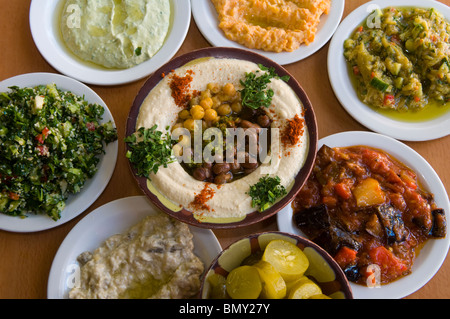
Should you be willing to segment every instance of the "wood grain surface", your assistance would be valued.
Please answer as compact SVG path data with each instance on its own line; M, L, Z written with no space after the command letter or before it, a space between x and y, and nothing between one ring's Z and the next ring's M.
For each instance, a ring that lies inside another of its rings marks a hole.
M116 199L142 194L130 173L124 153L125 147L124 143L125 125L129 109L145 79L130 84L108 87L89 85L106 103L113 114L118 128L119 140L119 151L116 169L105 191L91 207L75 219L56 228L35 233L17 233L0 231L0 299L42 299L47 297L47 280L54 256L65 237L78 221L97 207ZM0 0L0 81L16 75L33 72L58 72L47 63L36 48L31 35L29 24L29 14L30 0ZM339 132L358 130L367 131L367 129L354 120L342 107L333 93L327 74L327 64L328 44L315 54L301 61L285 66L288 71L293 74L308 94L316 113L320 138ZM450 189L450 172L449 168L450 148L450 136L435 140L423 142L405 142L424 157L439 175L447 190ZM424 287L406 298L434 299L441 298L450 298L450 257L448 257L439 271ZM277 230L276 216L265 221L245 228L214 231L223 248L247 234L268 230ZM177 56L196 49L210 46L200 32L192 18L187 38L177 53ZM368 1L360 0L347 0L343 18L359 6ZM450 0L440 0L448 6Z

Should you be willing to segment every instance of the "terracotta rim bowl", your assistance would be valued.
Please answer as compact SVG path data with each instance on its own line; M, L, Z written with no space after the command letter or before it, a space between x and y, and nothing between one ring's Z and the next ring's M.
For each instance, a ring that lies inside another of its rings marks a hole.
M310 101L305 92L293 76L281 66L269 59L261 55L245 50L233 48L225 48L216 47L201 49L182 55L172 60L163 66L152 75L145 83L138 93L134 101L130 110L126 125L126 137L134 133L137 119L141 105L148 94L162 79L162 74L169 74L170 72L196 59L212 57L213 58L228 58L246 60L269 67L274 67L276 72L280 77L286 75L290 77L288 83L297 95L303 105L305 111L304 115L309 137L308 153L304 165L295 178L294 184L288 194L272 206L263 212L255 211L249 214L242 220L235 222L224 223L202 222L198 221L189 210L183 208L179 211L174 211L163 204L159 198L148 189L147 184L147 178L136 176L136 171L130 163L130 168L140 188L151 201L160 209L171 216L183 222L200 227L214 229L232 228L250 225L266 219L274 215L288 204L296 195L304 184L311 172L316 155L318 136L316 118Z
M305 274L313 277L321 288L324 294L329 295L337 299L353 299L351 287L343 271L333 258L323 249L312 241L294 234L276 231L253 234L236 241L221 252L213 261L206 271L202 281L202 285L200 295L201 299L208 299L210 285L207 279L210 275L216 273L225 276L232 270L241 265L242 261L249 256L260 251L264 250L269 242L276 239L281 239L289 241L297 245L307 256L310 262L310 266ZM321 275L317 275L317 270L320 270Z

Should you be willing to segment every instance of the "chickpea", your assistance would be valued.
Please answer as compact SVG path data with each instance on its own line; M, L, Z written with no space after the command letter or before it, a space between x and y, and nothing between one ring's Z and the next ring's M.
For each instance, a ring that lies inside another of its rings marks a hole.
M210 90L208 89L206 90L201 92L200 97L200 99L210 98L212 95Z
M176 124L172 126L171 131L172 132L179 128L183 128L183 123L179 122L181 123L176 123Z
M189 111L185 109L181 111L180 111L178 115L180 119L185 120L191 117L191 115Z
M183 124L184 128L185 128L191 131L194 131L195 126L195 122L194 119L190 118L190 119L185 120Z
M222 103L219 98L218 96L213 96L212 99L213 103L212 108L216 109L217 108L222 104Z
M200 105L195 105L191 108L190 113L192 116L193 120L199 120L203 118L205 114L205 112L202 106Z
M189 104L191 107L197 104L199 104L200 98L197 96L193 98L189 101Z
M236 90L233 84L232 83L228 83L223 86L222 90L224 94L230 96L234 96L236 94Z
M240 112L241 114L242 108L242 104L239 102L233 102L231 105L231 107L232 111L239 114Z
M216 110L212 109L208 109L205 111L204 118L207 121L214 121L217 117L218 115Z
M208 88L211 92L211 93L215 94L219 93L220 89L219 85L216 83L209 83L207 86L207 90Z
M217 113L221 116L225 116L231 113L231 106L228 104L223 104L217 108Z
M186 147L186 146L190 146L190 140L189 136L185 135L181 135L179 139L179 145Z
M213 101L211 97L205 97L207 98L203 98L200 102L200 105L205 109L203 110L211 109L213 105Z

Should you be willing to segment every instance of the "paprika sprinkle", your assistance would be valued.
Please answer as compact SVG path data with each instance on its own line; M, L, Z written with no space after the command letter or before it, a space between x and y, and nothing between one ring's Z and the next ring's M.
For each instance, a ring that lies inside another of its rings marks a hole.
M190 206L195 209L198 210L210 210L210 207L205 203L208 201L214 196L215 192L211 187L210 189L210 183L205 183L205 185L201 192L195 196L194 200L191 202Z
M176 104L181 107L184 108L187 106L192 97L190 91L190 85L193 79L192 77L193 71L189 69L184 77L181 77L175 74L172 75L170 83L170 87L172 92L172 96L174 99Z
M287 125L281 134L281 140L284 145L287 146L291 145L292 146L296 145L300 140L300 139L304 132L304 127L305 127L303 118L301 118L296 114L294 118L292 119L288 119L287 121Z

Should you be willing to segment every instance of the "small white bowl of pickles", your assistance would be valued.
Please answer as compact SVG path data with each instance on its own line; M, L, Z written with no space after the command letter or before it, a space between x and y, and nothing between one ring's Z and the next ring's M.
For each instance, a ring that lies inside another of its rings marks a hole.
M205 274L201 291L201 298L206 299L353 299L351 288L344 274L339 266L328 253L311 241L297 235L276 231L250 235L235 242L225 249L215 258Z

